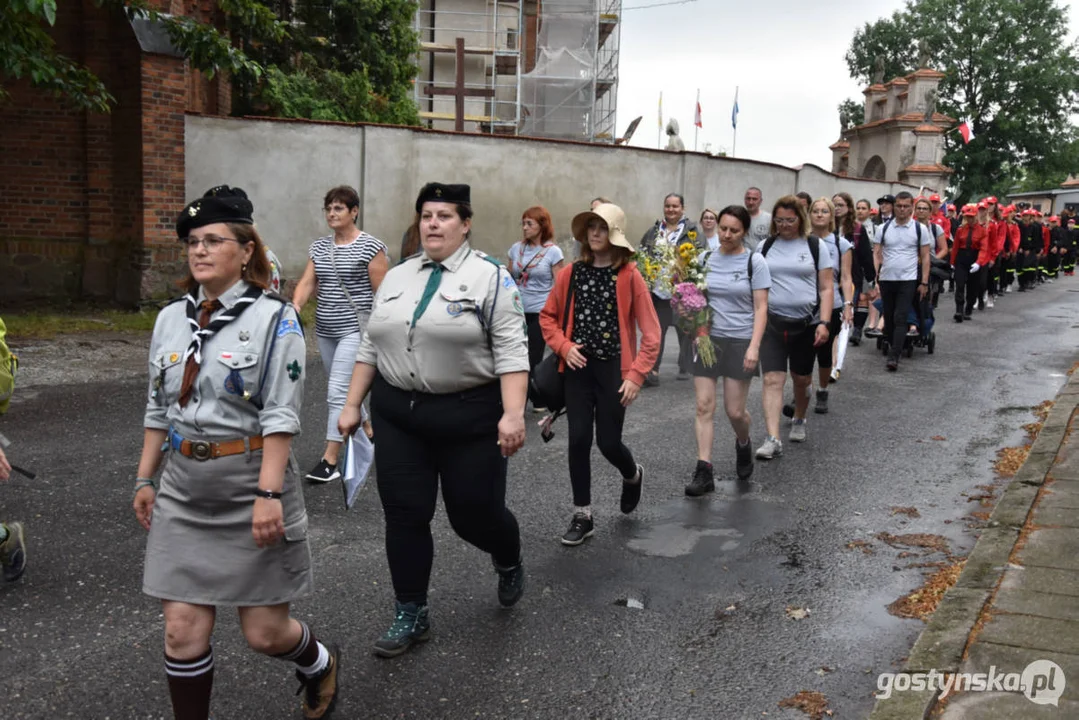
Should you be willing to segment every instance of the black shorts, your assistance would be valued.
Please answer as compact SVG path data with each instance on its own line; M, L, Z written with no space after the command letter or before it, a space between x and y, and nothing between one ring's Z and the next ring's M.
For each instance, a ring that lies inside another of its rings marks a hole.
M808 320L803 321L786 319L769 314L760 352L762 372L788 372L788 365L791 374L806 376L812 374L816 354L814 344L816 324Z
M745 354L750 344L750 340L713 337L710 339L715 350L716 362L710 367L705 367L698 354L694 359L693 370L693 376L716 380L721 377L744 381L760 375L760 363L754 371L746 372L743 365Z

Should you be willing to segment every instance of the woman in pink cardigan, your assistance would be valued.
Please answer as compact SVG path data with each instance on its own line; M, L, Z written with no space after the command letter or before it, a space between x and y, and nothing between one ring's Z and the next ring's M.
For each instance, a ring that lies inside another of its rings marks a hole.
M660 327L647 285L632 260L633 248L625 238L625 213L614 204L601 204L591 211L579 214L572 221L573 235L581 245L580 259L560 272L539 318L544 340L563 361L568 429L569 468L575 506L572 521L561 543L577 547L595 532L591 508L591 474L590 459L593 431L601 453L623 476L620 510L628 515L640 501L643 471L621 439L626 408L636 399L647 373L655 364L660 343ZM568 309L564 307L571 284L573 289ZM569 312L564 333L562 320L564 312ZM637 346L638 328L642 336L639 352Z

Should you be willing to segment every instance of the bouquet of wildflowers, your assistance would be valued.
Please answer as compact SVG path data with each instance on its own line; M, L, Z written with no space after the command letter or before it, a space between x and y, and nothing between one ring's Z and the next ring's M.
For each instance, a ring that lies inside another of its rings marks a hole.
M710 367L716 363L715 350L710 338L711 313L706 296L697 283L687 281L675 284L670 305L676 314L679 328L692 337L697 353L705 367Z
M642 275L651 291L663 294L669 294L673 292L674 278L674 271L678 264L678 256L675 250L670 245L662 244L653 248L651 252L642 251L635 253L634 258Z

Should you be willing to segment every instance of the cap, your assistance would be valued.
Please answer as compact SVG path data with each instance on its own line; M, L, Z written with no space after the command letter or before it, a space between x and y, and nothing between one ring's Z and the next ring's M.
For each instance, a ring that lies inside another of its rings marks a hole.
M988 210L989 206L987 202L984 200L977 202L977 210Z
M974 205L968 204L963 206L962 211L962 216L976 216L978 211Z
M220 185L212 188L204 193L203 197L190 203L179 215L177 219L176 230L178 238L186 238L193 229L216 223L228 223L253 224L253 205L243 189Z
M995 196L990 196L985 200L991 205L999 204L998 203L998 198Z
M933 194L929 196L929 200L932 202L937 202L937 203L941 202L941 196L938 194Z
M421 190L416 200L415 209L417 213L421 212L423 204L427 202L443 202L457 204L470 204L470 186L466 184L445 184L434 182L425 185Z
M877 199L877 205L884 203L895 204L895 196L891 194L887 194Z
M949 204L948 203L947 208L949 211L953 211L957 209L955 204Z

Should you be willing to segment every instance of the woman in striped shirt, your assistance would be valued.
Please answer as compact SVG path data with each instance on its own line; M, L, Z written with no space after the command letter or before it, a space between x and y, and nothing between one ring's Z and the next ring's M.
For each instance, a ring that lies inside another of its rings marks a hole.
M337 460L343 437L338 431L337 422L346 398L356 355L369 317L375 292L389 268L387 248L382 241L359 230L356 224L359 202L357 191L347 185L330 189L323 200L327 223L334 233L318 239L310 246L308 263L293 295L293 303L299 312L317 289L316 330L320 352L328 377L327 402L328 406L327 443L322 459L306 476L308 481L323 483L338 479ZM370 423L365 417L364 431L371 436Z

